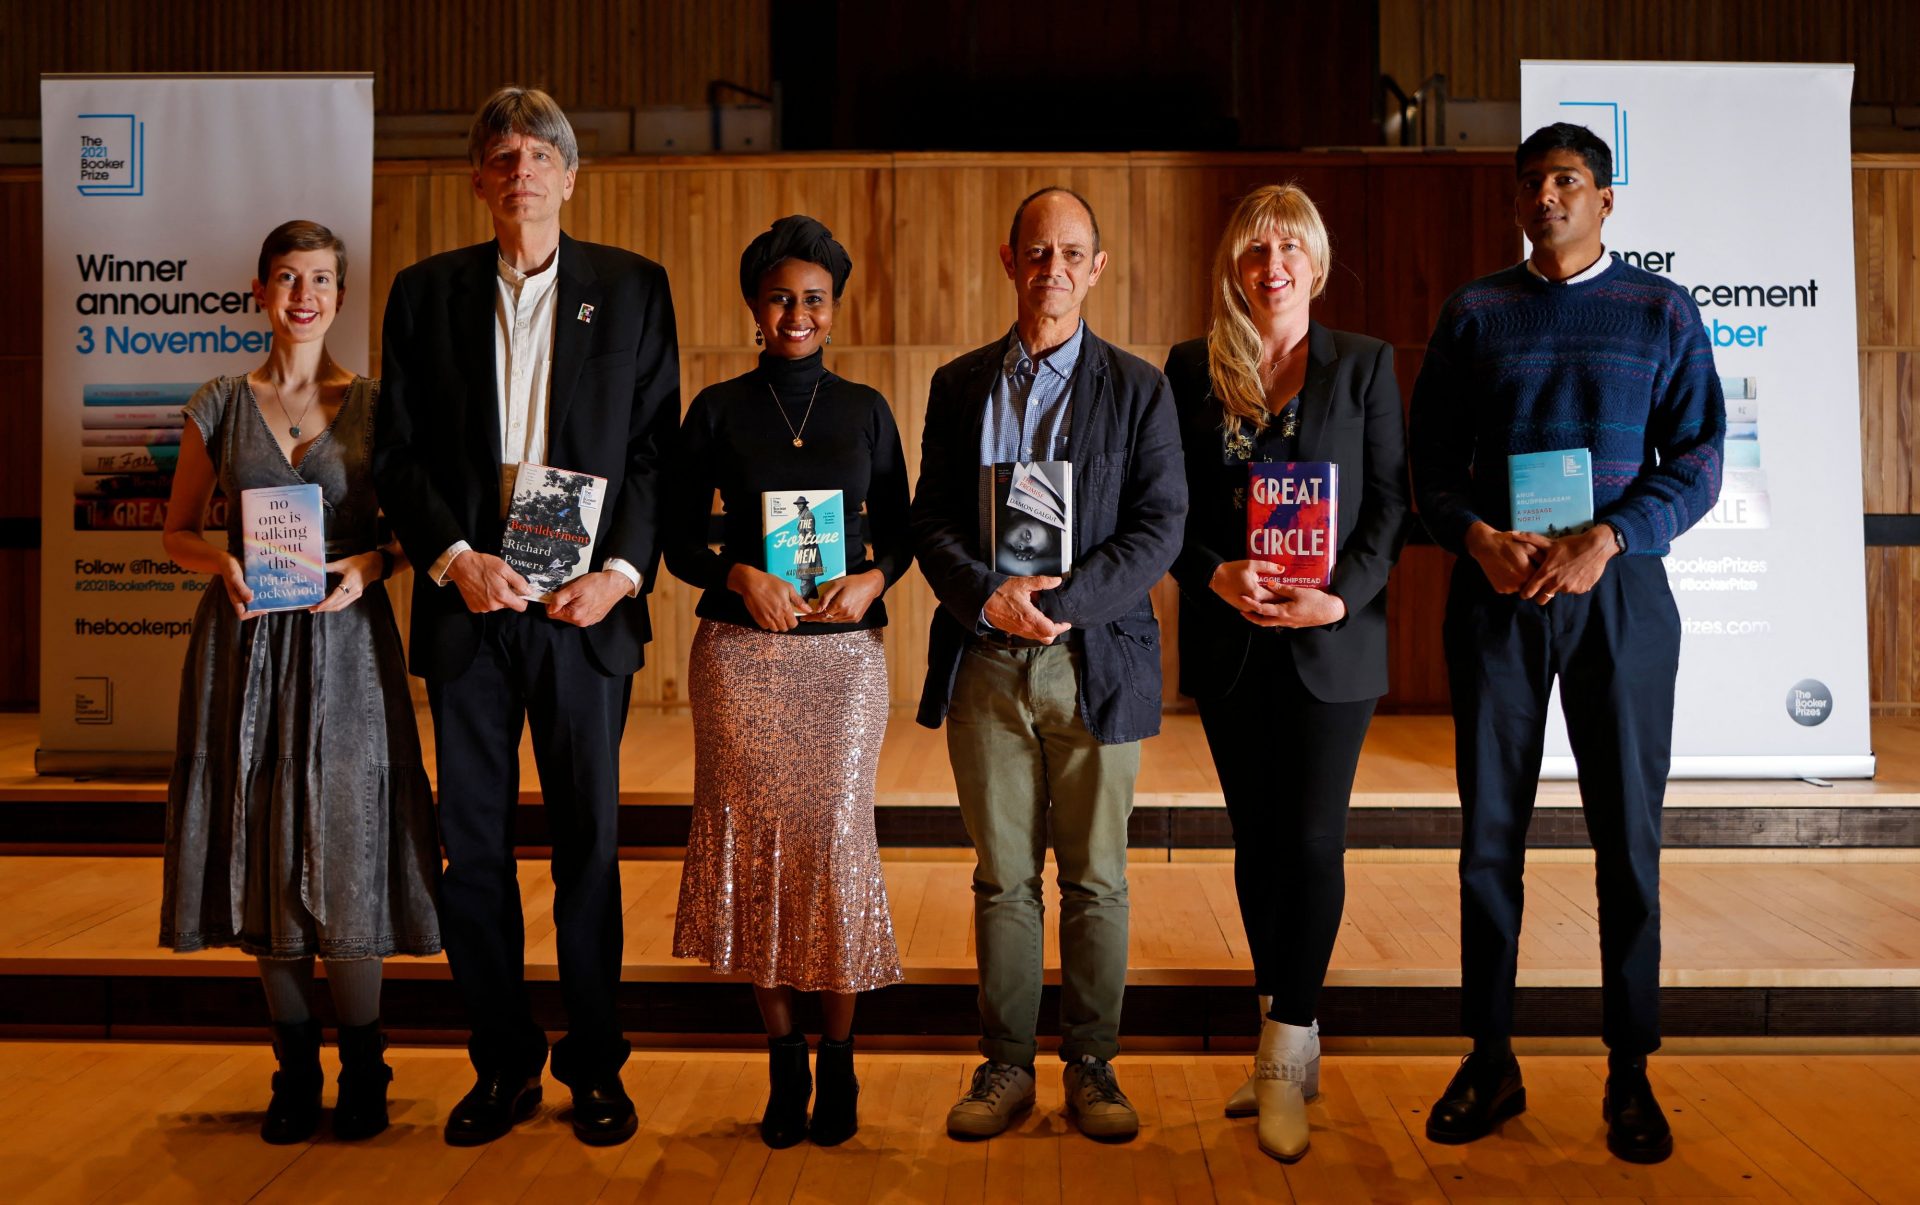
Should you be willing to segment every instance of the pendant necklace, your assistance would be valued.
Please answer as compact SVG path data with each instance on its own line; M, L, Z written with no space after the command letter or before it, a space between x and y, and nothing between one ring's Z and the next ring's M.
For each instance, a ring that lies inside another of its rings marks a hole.
M824 371L813 389L807 409L798 428L794 427L771 383L767 386L779 412L790 432L792 446L796 448L803 447L804 443L802 436L825 375Z
M296 441L301 435L301 425L317 400L320 392L317 382L298 420L293 419L287 410L284 393L278 383L268 382L273 388L278 406L289 423L289 433Z

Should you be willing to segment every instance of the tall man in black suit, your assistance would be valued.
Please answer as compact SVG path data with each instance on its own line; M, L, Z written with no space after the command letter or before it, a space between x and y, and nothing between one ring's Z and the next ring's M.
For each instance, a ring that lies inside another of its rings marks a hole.
M483 105L469 133L473 191L493 217L494 241L434 256L398 273L386 309L374 472L383 505L416 567L411 630L412 671L426 679L436 735L441 829L448 859L441 904L446 949L469 1016L477 1084L448 1116L446 1141L467 1146L497 1138L538 1106L547 1045L524 990L524 933L513 844L522 724L529 724L553 841L554 916L568 1033L552 1050L553 1074L573 1091L573 1130L588 1144L621 1143L636 1131L635 1112L618 1075L629 1053L614 1011L623 942L616 840L618 754L632 681L650 632L646 602L658 556L657 493L660 460L679 420L677 344L668 280L659 265L620 249L575 241L560 231L560 206L572 194L579 155L570 123L548 94L506 87ZM516 465L524 461L589 473L607 480L589 571L561 588L549 603L529 605L527 583L497 555Z
M1091 206L1067 189L1034 193L1016 211L1001 263L1016 289L1017 319L1005 336L940 368L932 381L913 516L919 563L940 604L932 623L920 723L937 728L944 718L963 817L978 856L973 886L984 1062L947 1119L951 1135L976 1138L997 1134L1034 1101L1035 1033L1042 986L1042 869L1049 832L1055 849L1061 893L1061 1046L1068 1111L1088 1137L1125 1140L1137 1133L1138 1117L1113 1073L1128 949L1127 834L1141 740L1160 729L1161 689L1158 631L1148 594L1180 547L1187 497L1173 397L1160 371L1098 338L1081 319L1081 307L1107 262ZM979 484L986 464L1061 459L1073 463L1072 565L1065 577L996 570L980 529Z

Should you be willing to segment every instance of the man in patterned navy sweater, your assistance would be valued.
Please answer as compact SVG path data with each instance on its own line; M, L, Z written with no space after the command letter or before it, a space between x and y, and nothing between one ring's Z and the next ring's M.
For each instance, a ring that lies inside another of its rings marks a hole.
M1586 128L1557 122L1532 134L1517 150L1514 213L1533 248L1526 262L1466 285L1447 301L1431 339L1412 401L1410 459L1417 505L1437 541L1457 555L1444 628L1456 731L1457 780L1465 818L1461 861L1463 1025L1475 1046L1428 1117L1427 1134L1437 1142L1471 1142L1526 1106L1510 1042L1526 837L1537 788L1550 686L1557 675L1596 863L1602 962L1603 1035L1611 1053L1604 1100L1609 1149L1625 1160L1655 1163L1671 1154L1672 1134L1648 1083L1645 1058L1659 1045L1659 865L1662 803L1669 762L1680 625L1660 557L1714 505L1721 483L1724 403L1697 305L1678 284L1607 256L1601 230L1614 205L1609 148ZM1581 448L1590 452L1595 526L1558 539L1510 530L1509 455Z

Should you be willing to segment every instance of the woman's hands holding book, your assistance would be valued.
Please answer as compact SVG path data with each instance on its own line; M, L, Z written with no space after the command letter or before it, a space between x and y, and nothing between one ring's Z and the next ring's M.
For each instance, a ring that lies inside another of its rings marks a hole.
M383 563L379 552L367 552L327 562L325 569L329 579L337 575L339 580L322 601L308 609L314 613L340 611L358 601L363 595L368 584L379 579Z
M798 625L800 616L812 616L816 608L799 595L784 579L744 564L735 564L728 573L727 586L742 597L750 616L758 626L769 631L788 632Z
M828 623L855 623L860 621L871 604L883 593L886 584L884 574L877 570L869 570L859 573L846 575L823 584L812 617L814 621Z
M225 587L228 598L237 616L243 619L250 617L247 607L253 597L253 592L246 584L244 567L240 559L229 553L220 552L219 579Z
M1261 575L1271 570L1268 562L1255 560L1222 562L1210 578L1210 588L1248 621L1262 627L1299 628L1321 626L1336 622L1346 615L1346 603L1337 595L1311 587L1291 586L1268 586Z

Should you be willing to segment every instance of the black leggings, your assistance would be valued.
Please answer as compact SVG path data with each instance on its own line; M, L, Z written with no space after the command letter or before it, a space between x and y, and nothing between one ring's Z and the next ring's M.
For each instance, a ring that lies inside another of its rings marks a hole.
M1241 676L1230 693L1197 701L1203 726L1222 785L1235 842L1235 886L1254 965L1257 992L1274 997L1269 1017L1284 1024L1311 1025L1345 906L1344 854L1348 806L1360 752L1377 700L1331 703L1318 701L1299 679L1289 648L1264 633L1255 637Z

